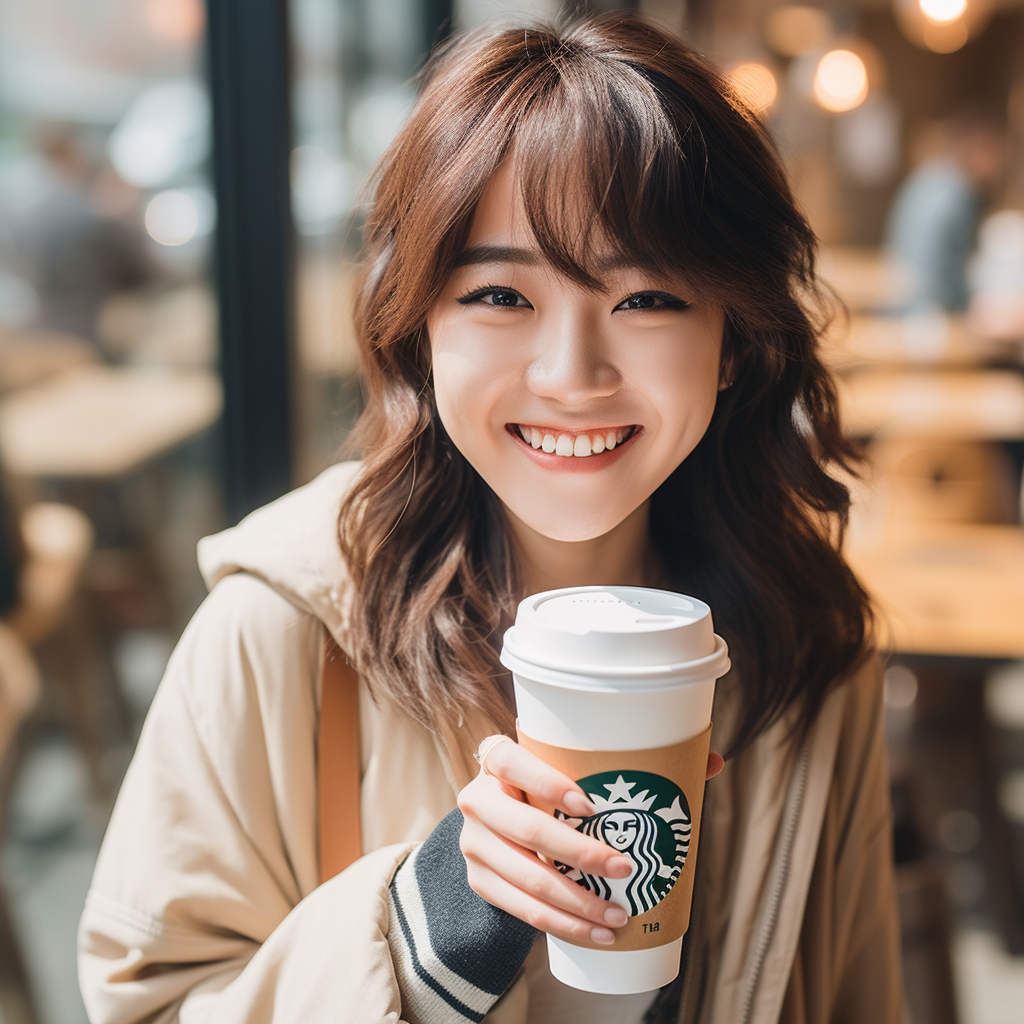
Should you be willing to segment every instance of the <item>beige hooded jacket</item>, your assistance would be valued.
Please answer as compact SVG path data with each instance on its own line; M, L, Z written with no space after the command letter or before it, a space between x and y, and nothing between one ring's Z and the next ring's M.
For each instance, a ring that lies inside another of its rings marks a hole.
M80 926L80 981L92 1024L376 1024L402 1021L401 998L389 952L387 887L398 864L450 809L475 768L470 753L483 734L466 724L458 736L461 758L447 764L434 737L411 720L361 697L363 857L338 877L318 887L315 749L322 629L324 623L344 650L348 637L346 573L335 542L338 504L356 468L343 464L200 545L200 565L212 591L180 639L152 708L111 819ZM691 954L680 1020L686 1024L894 1024L902 1019L887 774L881 727L881 684L875 662L831 694L807 742L795 752L781 742L787 723L777 724L734 760L707 788L690 944ZM521 977L487 1016L490 1024L527 1024L529 994ZM723 683L716 698L714 747L721 750L735 692Z

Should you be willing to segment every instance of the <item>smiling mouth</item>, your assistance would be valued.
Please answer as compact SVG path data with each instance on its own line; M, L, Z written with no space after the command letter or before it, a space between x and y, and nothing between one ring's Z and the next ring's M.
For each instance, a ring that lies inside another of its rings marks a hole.
M584 458L610 451L631 438L639 428L636 424L618 427L596 428L580 431L523 424L510 424L508 428L534 449L565 458Z

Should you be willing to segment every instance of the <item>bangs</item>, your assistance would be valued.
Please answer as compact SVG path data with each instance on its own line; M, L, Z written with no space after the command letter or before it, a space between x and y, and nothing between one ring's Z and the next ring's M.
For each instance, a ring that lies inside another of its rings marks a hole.
M412 116L378 167L374 202L364 232L366 267L357 313L372 346L389 347L406 337L421 373L430 369L422 350L425 312L439 297L461 254L479 198L503 160L512 161L528 221L543 256L557 272L586 287L602 291L610 264L634 266L660 276L681 275L726 310L727 318L751 336L758 331L803 329L796 286L813 282L813 236L796 208L767 131L732 96L719 71L641 22L610 17L581 23L560 35L542 27L508 32L478 31L441 48L425 71L420 96Z
M528 220L542 254L557 271L584 286L599 289L609 262L631 265L662 275L681 273L706 280L710 267L699 259L697 240L708 165L702 138L688 109L669 111L660 92L646 76L626 63L610 62L584 53L560 60L553 58L549 74L534 76L531 100L510 133L510 152Z
M842 561L830 527L846 520L849 494L823 466L855 467L858 455L842 433L834 387L818 353L813 232L797 207L769 132L731 93L720 72L677 39L635 13L617 12L570 21L565 27L487 28L450 40L431 56L411 118L378 164L365 226L354 322L365 372L366 406L349 446L363 455L362 468L340 514L340 546L355 583L351 657L374 697L383 696L454 749L474 721L511 733L514 714L496 646L522 595L518 556L497 496L459 452L440 421L433 384L428 318L462 256L481 197L502 163L511 166L536 243L552 269L583 286L603 292L610 261L668 277L678 273L721 307L725 317L722 368L730 371L705 436L651 497L651 535L672 585L708 600L732 649L743 706L732 749L740 749L793 706L797 733L806 737L831 687L864 659L870 614L867 596Z

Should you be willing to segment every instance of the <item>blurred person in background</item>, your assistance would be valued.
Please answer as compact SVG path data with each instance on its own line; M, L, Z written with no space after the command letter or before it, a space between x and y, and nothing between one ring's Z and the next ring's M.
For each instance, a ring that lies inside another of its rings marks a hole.
M973 329L982 337L1009 342L1024 341L1024 212L1018 209L1002 209L990 215L980 227L977 251L973 257L970 272L972 295L969 313Z
M71 125L48 125L40 129L34 142L43 160L43 172L27 194L8 211L13 267L35 290L39 312L32 326L71 333L99 345L96 326L102 306L114 293L143 285L152 274L141 230L131 222L135 197L126 197L128 186L117 180L109 167L100 167L88 152L79 131Z
M24 559L24 554L19 524L16 513L5 485L0 480L0 617L7 615L14 608L18 601L21 570Z
M966 270L987 196L998 182L1006 160L1006 141L1003 129L994 119L978 111L963 111L938 128L937 137L931 140L930 153L915 167L900 186L891 208L886 234L887 251L905 280L904 312L938 311L949 313L965 311L970 295Z

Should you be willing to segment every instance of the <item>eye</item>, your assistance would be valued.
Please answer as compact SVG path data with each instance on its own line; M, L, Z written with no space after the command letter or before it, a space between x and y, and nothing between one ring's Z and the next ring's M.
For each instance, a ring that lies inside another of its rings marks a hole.
M687 309L692 305L689 301L681 299L671 294L659 291L644 291L631 294L616 307L614 311L651 311L669 309L678 311Z
M512 288L495 286L488 286L470 292L456 299L459 303L464 305L477 304L505 308L533 308L521 293Z

